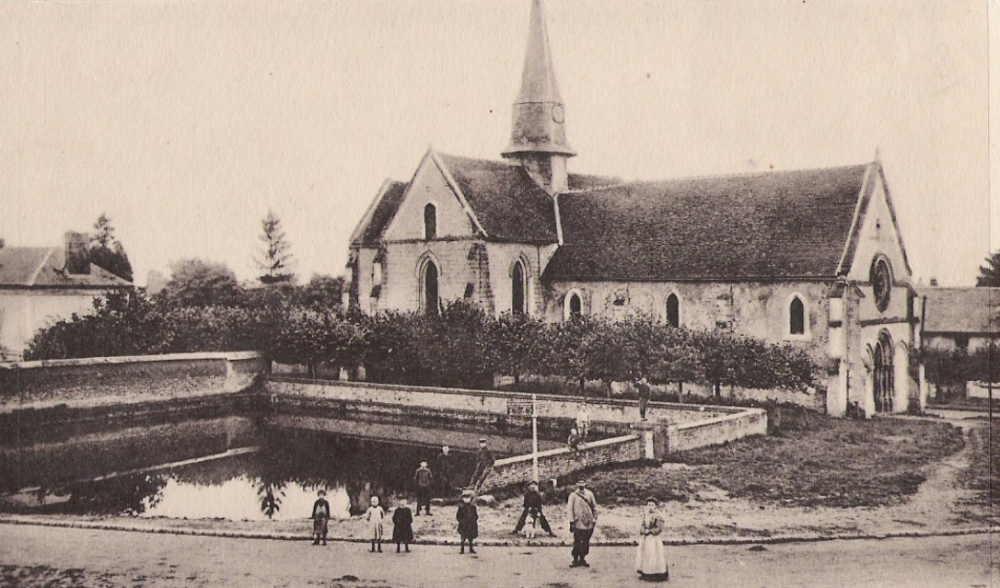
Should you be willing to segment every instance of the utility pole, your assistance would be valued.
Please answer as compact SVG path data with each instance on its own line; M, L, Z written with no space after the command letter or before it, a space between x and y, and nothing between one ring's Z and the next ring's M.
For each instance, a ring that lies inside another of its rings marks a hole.
M538 461L538 444L537 421L538 414L537 399L537 395L533 393L532 398L532 445L533 479L535 482L539 482Z

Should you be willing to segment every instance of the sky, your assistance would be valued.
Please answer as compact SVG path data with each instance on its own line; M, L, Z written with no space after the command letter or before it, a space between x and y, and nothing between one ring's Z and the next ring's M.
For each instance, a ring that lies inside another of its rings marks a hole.
M343 275L350 234L386 178L409 180L428 147L450 154L496 159L509 141L511 106L519 87L531 0L190 0L27 2L0 3L0 235L9 246L58 246L66 230L88 230L102 212L109 214L135 269L137 283L144 284L151 269L168 275L170 261L193 257L225 262L243 279L253 279L262 218L271 210L281 218L303 281L314 273ZM1000 4L980 0L545 0L545 9L556 75L566 107L567 137L578 154L569 170L633 180L838 166L872 161L880 153L912 268L918 281L936 277L942 285L971 285L985 256L1000 247L1000 115L1000 82L987 76L1000 62Z

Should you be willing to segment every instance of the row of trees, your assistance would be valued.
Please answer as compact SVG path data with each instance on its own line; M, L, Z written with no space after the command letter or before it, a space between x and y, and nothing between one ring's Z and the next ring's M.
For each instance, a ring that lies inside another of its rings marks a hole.
M460 301L449 305L437 316L412 313L384 313L374 316L345 313L309 287L257 289L240 304L201 306L178 304L171 293L150 299L141 293L116 293L96 302L94 314L62 320L35 335L25 355L30 359L125 355L218 350L259 349L280 363L307 365L311 375L321 365L349 368L365 366L370 381L463 387L491 387L494 375L512 376L517 384L525 375L556 376L570 381L601 380L608 383L646 377L655 382L697 382L720 386L801 389L814 385L816 366L808 354L799 349L716 332L699 332L665 326L649 318L637 317L618 322L582 317L553 325L522 315L489 316L477 307Z
M961 350L923 350L919 359L926 368L925 375L929 381L939 386L948 386L958 384L963 384L968 381L993 382L1000 382L1000 341L993 339L986 344L971 351Z

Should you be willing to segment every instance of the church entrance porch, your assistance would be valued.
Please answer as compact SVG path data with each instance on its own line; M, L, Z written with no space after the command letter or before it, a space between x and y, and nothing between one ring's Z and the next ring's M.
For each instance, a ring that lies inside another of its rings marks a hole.
M876 412L893 412L893 405L895 390L895 375L893 363L893 346L891 337L888 332L884 331L879 335L877 344L874 350L873 365L873 397Z

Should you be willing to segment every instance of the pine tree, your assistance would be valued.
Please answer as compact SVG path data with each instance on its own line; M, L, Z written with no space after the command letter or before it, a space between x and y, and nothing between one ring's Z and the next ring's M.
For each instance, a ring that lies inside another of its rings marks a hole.
M987 265L979 267L980 274L977 279L977 286L982 287L1000 287L1000 250L985 259Z
M90 240L90 262L129 282L133 282L133 271L127 255L122 245L113 234L115 230L111 223L111 219L103 212L92 227L96 231Z
M261 223L263 233L259 238L263 244L263 250L260 258L255 260L259 269L264 273L257 278L264 284L273 284L292 283L296 277L292 269L294 261L291 251L291 246L287 239L280 219L270 210Z

